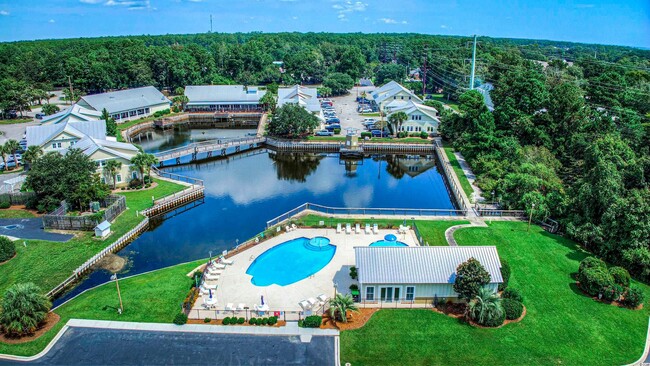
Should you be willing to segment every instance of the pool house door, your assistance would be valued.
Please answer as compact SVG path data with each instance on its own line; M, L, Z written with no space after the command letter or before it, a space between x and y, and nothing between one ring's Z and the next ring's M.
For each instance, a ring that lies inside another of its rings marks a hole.
M380 292L380 299L381 301L390 302L399 300L400 292L400 287L381 287Z

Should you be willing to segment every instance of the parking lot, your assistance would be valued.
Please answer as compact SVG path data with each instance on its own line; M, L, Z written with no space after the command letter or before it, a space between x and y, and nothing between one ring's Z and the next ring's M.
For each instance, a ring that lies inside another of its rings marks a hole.
M333 102L334 108L340 121L341 129L341 133L345 134L347 128L353 128L358 129L357 135L366 130L361 121L368 117L362 115L357 112L358 103L356 101L357 95L361 95L364 92L369 93L377 88L373 86L374 87L356 87L351 90L349 94L341 96L328 98ZM370 117L375 118L380 119L377 117Z

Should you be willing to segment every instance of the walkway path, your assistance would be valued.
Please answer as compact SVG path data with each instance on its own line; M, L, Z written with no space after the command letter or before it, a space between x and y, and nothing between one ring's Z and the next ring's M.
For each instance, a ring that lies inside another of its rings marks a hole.
M445 232L445 237L450 247L451 246L458 246L454 236L455 231L462 228L473 227L487 227L487 225L482 218L470 218L470 224L462 224L449 227Z
M460 166L468 180L473 190L473 193L471 198L473 202L482 202L486 199L482 195L482 191L475 183L476 177L471 168L464 158L461 153L457 152L453 152Z

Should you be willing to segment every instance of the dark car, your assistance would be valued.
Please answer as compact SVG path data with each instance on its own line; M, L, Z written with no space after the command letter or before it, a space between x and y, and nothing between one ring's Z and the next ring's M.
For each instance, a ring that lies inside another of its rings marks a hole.
M383 137L382 131L380 130L375 129L370 131L371 132L373 137Z
M328 131L334 131L336 129L341 129L341 126L338 124L331 124L329 125L328 125L324 128Z
M340 123L340 119L338 118L328 118L326 121L326 123L330 124L333 123Z
M46 115L43 113L36 113L35 116L35 118L40 120L44 118Z

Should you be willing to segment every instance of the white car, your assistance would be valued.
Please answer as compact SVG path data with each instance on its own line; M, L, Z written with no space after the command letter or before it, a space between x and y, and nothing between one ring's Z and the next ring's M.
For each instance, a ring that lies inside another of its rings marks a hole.
M368 124L373 123L373 124L377 122L377 119L373 118L365 118L362 122L363 125Z

